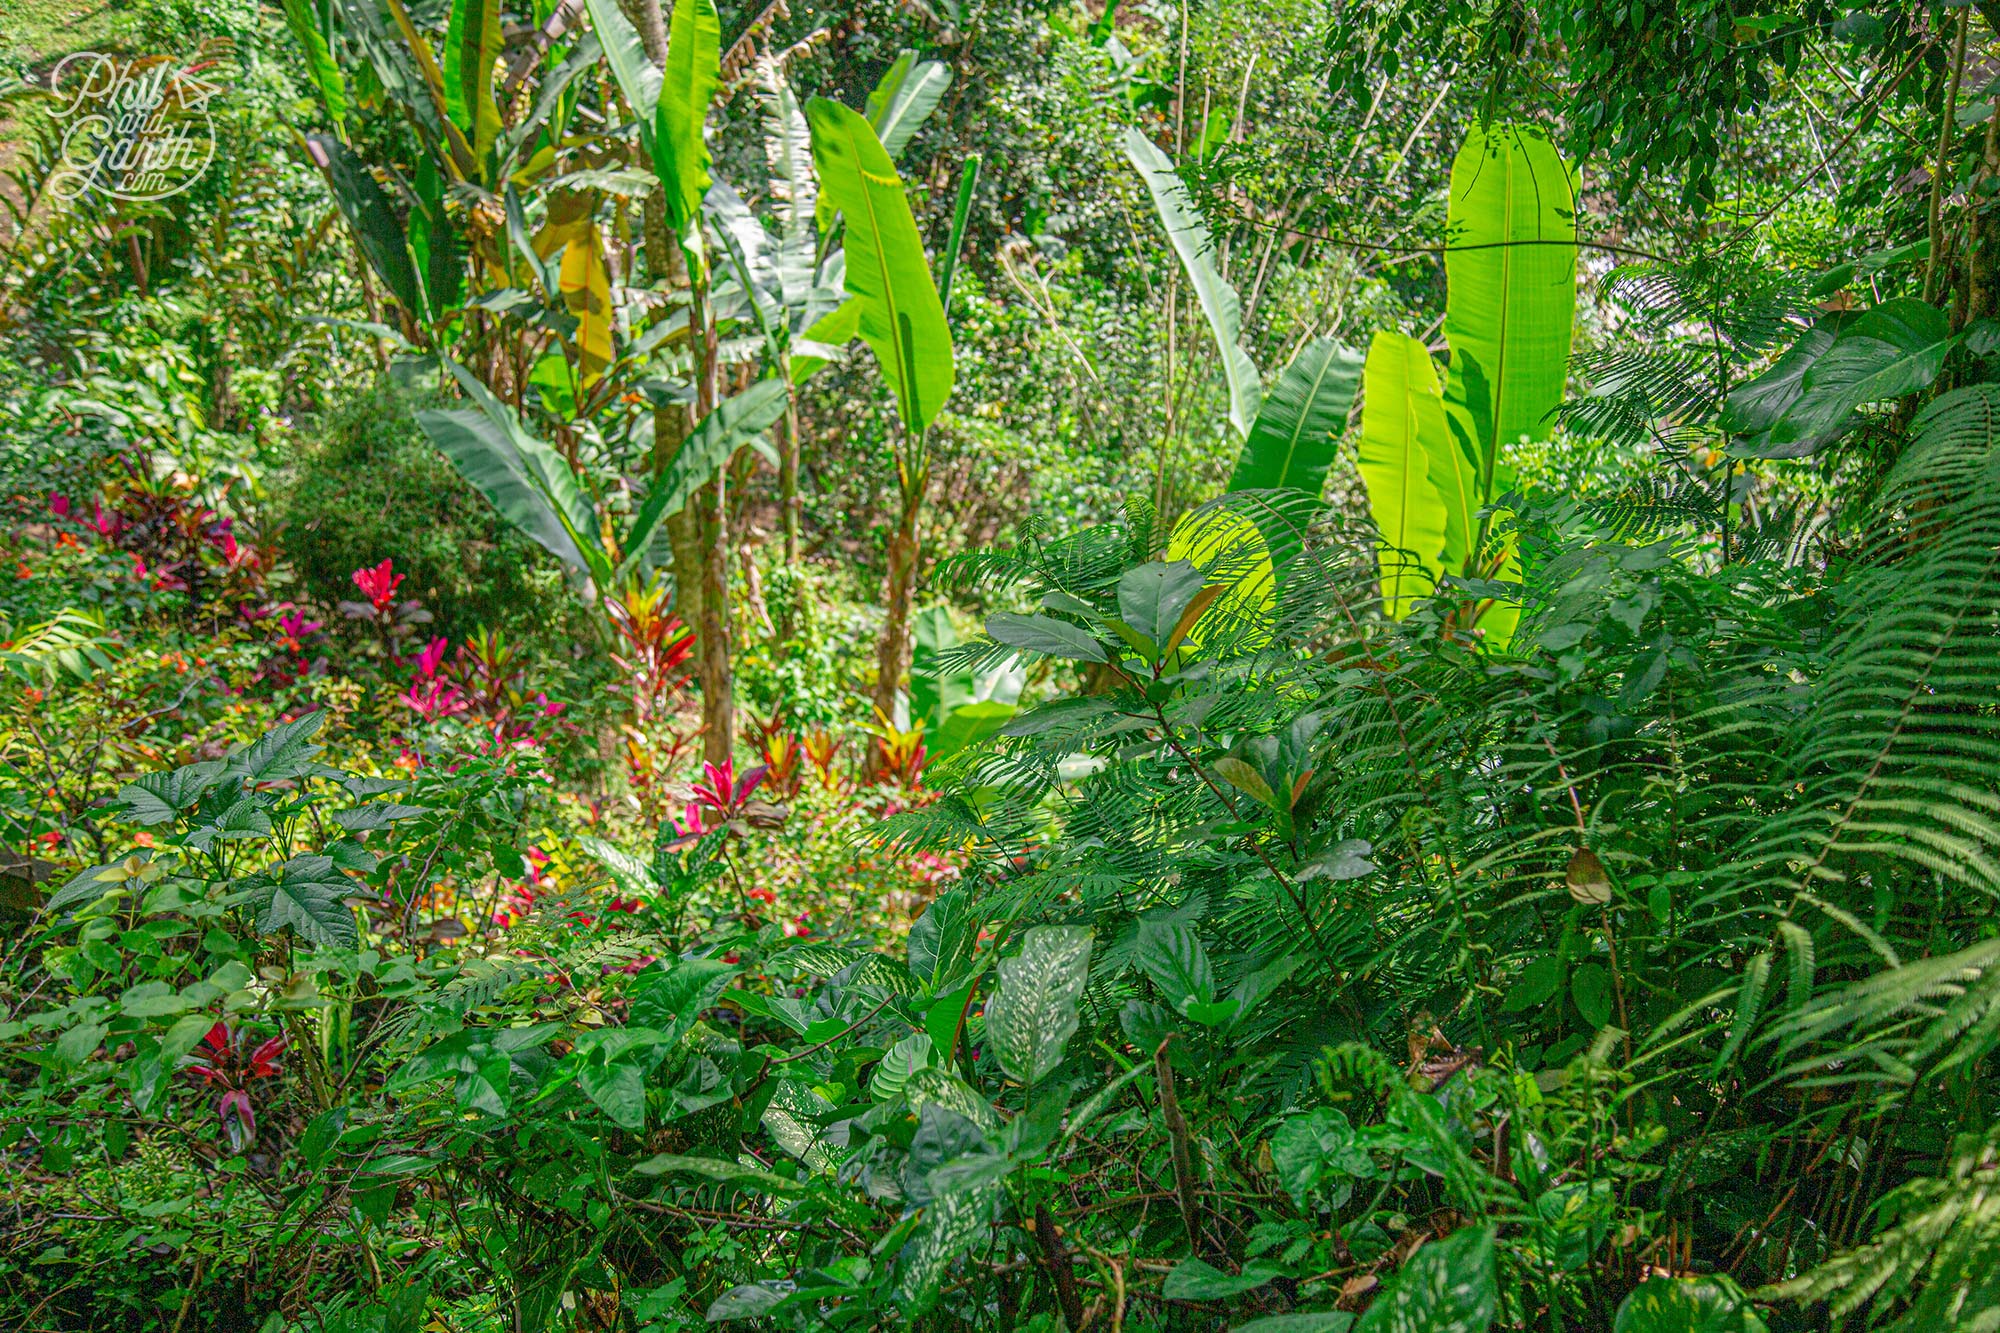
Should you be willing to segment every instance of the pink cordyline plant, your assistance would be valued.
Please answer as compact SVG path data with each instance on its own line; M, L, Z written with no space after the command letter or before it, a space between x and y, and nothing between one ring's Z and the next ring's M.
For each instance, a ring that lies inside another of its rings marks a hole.
M386 558L376 566L354 570L352 580L361 591L378 614L386 613L394 603L396 589L406 576L393 572L393 558Z
M691 814L695 807L715 812L724 821L735 817L762 781L768 771L765 766L755 767L737 779L733 770L733 760L726 759L720 764L704 763L705 782L693 784Z
M249 1034L218 1020L185 1064L185 1071L202 1079L207 1085L223 1090L216 1110L233 1150L240 1151L256 1139L256 1120L248 1088L253 1081L280 1075L279 1058L286 1044L283 1035L272 1037L246 1051Z

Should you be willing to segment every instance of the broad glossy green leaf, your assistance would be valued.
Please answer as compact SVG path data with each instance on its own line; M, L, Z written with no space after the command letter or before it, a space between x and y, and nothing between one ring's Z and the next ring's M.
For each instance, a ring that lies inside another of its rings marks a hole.
M950 333L902 182L869 121L848 107L817 97L806 108L823 199L845 217L846 246L845 290L860 301L858 333L873 351L893 391L905 429L920 435L934 420L952 390L955 371Z
M1355 1326L1355 1333L1486 1333L1498 1314L1494 1237L1489 1230L1468 1228L1441 1240L1421 1246L1402 1266Z
M226 761L217 760L144 775L119 790L116 800L130 819L141 824L152 825L166 822L176 817L180 811L190 808L222 778L227 767Z
M1353 1323L1356 1315L1339 1311L1313 1311L1260 1317L1232 1327L1229 1333L1346 1333Z
M1125 151L1146 184L1167 235L1188 276L1218 347L1230 400L1229 418L1239 436L1247 440L1260 410L1262 387L1257 367L1242 347L1240 301L1234 289L1220 276L1209 257L1214 245L1170 159L1137 127L1129 127L1122 136Z
M672 1048L693 1028L703 1012L712 1006L741 968L716 959L677 959L642 971L631 989L629 1023L657 1031L661 1045Z
M339 66L335 60L308 0L282 0L286 25L304 55L308 75L336 127L343 125L348 109L346 85Z
M1478 471L1477 497L1483 505L1509 485L1503 449L1522 438L1546 439L1563 396L1571 347L1576 295L1575 174L1543 132L1528 126L1498 123L1484 129L1474 124L1453 163L1448 201L1445 263L1448 286L1444 333L1453 355L1445 392L1448 410L1467 426ZM1463 373L1465 352L1484 376L1484 389Z
M932 114L950 85L952 77L950 68L936 60L918 60L916 52L905 49L865 100L865 115L875 129L884 149L892 159L899 156L923 121Z
M1224 1300L1265 1285L1284 1271L1272 1262L1254 1260L1244 1266L1241 1274L1230 1274L1198 1258L1182 1260L1168 1275L1161 1288L1161 1295L1170 1300L1207 1301Z
M901 1095L909 1079L916 1070L933 1064L933 1038L927 1033L914 1033L896 1042L877 1063L868 1083L870 1096L877 1101L889 1101Z
M423 409L414 414L418 425L468 482L485 495L502 517L573 569L582 572L589 568L572 538L550 504L530 478L506 432L498 430L484 414L474 409Z
M1286 1119L1270 1139L1272 1159L1279 1181L1302 1211L1309 1210L1313 1195L1323 1180L1356 1176L1370 1164L1367 1150L1356 1145L1353 1127L1344 1114L1336 1108L1322 1107Z
M1840 428L1861 405L1898 398L1927 387L1938 375L1955 340L1944 312L1914 297L1900 297L1872 308L1843 324L1832 344L1803 370L1800 395L1771 428L1767 448L1780 450L1796 445L1809 447Z
M1731 390L1720 413L1719 423L1726 432L1739 435L1764 433L1781 419L1803 394L1805 374L1834 343L1839 324L1830 317L1821 319L1797 338L1765 371Z
M1593 962L1581 965L1571 974L1570 983L1571 996L1579 1012L1593 1029L1603 1028L1610 1020L1613 1004L1613 992L1609 975L1602 965Z
M601 838L586 834L577 836L578 846L606 870L624 893L646 900L652 900L660 891L649 864L644 860Z
M1099 662L1107 660L1106 649L1090 633L1068 622L1043 614L997 613L987 618L985 630L996 642L1053 657L1069 660Z
M635 1175L691 1174L760 1193L788 1196L803 1192L804 1186L799 1182L763 1169L721 1159L670 1154L657 1154L630 1168Z
M987 1182L937 1196L924 1211L913 1235L896 1256L892 1294L895 1305L906 1318L921 1315L936 1302L945 1273L953 1260L988 1237L993 1207L1001 1189L997 1183Z
M612 570L598 542L595 510L584 497L566 461L547 444L527 432L510 411L484 385L454 361L448 367L474 404L474 409L426 409L415 414L419 425L468 481L486 495L504 517L576 571L589 574L601 587L610 585Z
M358 937L354 914L344 900L357 886L324 855L297 856L250 881L250 902L256 912L256 930L267 936L289 927L301 939L316 945L353 946Z
M1371 516L1380 532L1384 609L1393 618L1403 618L1419 598L1430 595L1440 574L1448 521L1445 504L1430 476L1434 452L1452 449L1434 363L1423 343L1406 335L1382 330L1373 337L1365 368L1363 407L1358 467L1367 491Z
M908 968L913 979L928 993L940 994L966 973L976 954L978 934L984 918L975 910L970 892L956 887L938 895L911 926L906 941Z
M1675 1278L1656 1276L1648 1279L1629 1294L1615 1315L1614 1333L1766 1333L1766 1325L1745 1294L1727 1279L1710 1276Z
M483 166L502 128L500 113L493 94L493 71L502 45L501 0L452 0L443 63L446 113L471 144L475 160Z
M955 754L996 734L1019 710L1015 704L994 699L962 705L953 709L936 729L927 731L925 741L927 754L933 759Z
M1318 497L1322 492L1362 376L1363 356L1331 339L1316 339L1301 349L1263 399L1229 486L1231 491L1287 487Z
M1087 979L1092 936L1086 928L1068 926L1042 926L1026 931L1020 952L997 963L998 990L985 1006L986 1037L1004 1071L1022 1084L1032 1086L1061 1064L1066 1044L1078 1027L1078 1003Z
M1183 613L1207 583L1201 573L1190 561L1179 560L1171 562L1152 562L1127 570L1120 578L1117 591L1120 618L1133 630L1157 644L1163 644L1178 625Z
M713 0L675 0L670 25L668 52L655 114L652 150L654 170L662 185L669 227L687 243L697 243L701 204L710 184L710 156L703 133L710 104L719 82L720 24Z
M773 1280L734 1286L717 1298L709 1305L705 1315L707 1322L715 1324L763 1317L786 1305L799 1303L800 1297L817 1294L812 1292L800 1293L790 1281L780 1282Z
M1187 923L1146 920L1139 924L1135 952L1136 961L1174 1010L1185 1013L1191 1003L1207 1004L1214 1000L1215 980L1212 965L1195 931Z
M313 741L325 719L325 713L318 709L292 721L274 726L253 742L230 755L228 761L229 775L253 784L280 781L301 775L315 766L320 747Z
M577 1084L589 1099L617 1125L634 1133L644 1131L646 1123L645 1072L641 1065L630 1060L614 1060L605 1065L587 1064L577 1073Z
M794 384L802 383L834 359L834 354L859 335L862 311L860 298L850 297L834 309L821 316L800 335L798 350L791 360L791 377Z

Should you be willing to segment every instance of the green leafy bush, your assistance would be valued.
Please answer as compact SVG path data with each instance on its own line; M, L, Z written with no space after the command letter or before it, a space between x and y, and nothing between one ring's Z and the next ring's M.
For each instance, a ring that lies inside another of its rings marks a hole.
M559 566L528 538L506 523L427 440L413 421L414 397L384 385L344 400L307 428L297 462L274 484L273 512L281 546L311 598L326 606L355 597L352 573L388 558L407 578L404 594L418 598L433 614L435 632L457 641L481 627L499 628L544 644L558 640L572 613Z

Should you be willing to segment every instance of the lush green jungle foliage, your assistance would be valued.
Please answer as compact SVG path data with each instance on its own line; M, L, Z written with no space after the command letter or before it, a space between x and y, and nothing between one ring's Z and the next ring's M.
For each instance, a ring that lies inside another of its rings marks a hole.
M0 0L0 1329L184 1333L659 1333L698 1328L1441 1333L2000 1329L2000 6L1927 0L719 0Z

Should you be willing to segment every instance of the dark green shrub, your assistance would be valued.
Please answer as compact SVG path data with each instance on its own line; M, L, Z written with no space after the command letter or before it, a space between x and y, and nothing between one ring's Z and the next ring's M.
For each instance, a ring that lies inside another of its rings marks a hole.
M436 618L432 632L460 640L479 626L501 628L523 638L540 638L538 627L560 625L570 610L558 564L531 541L510 527L427 441L412 419L416 398L407 392L383 385L341 402L309 426L296 465L276 483L273 512L280 524L279 541L309 596L328 605L358 596L350 578L355 569L389 559L406 578L401 594L420 599Z

